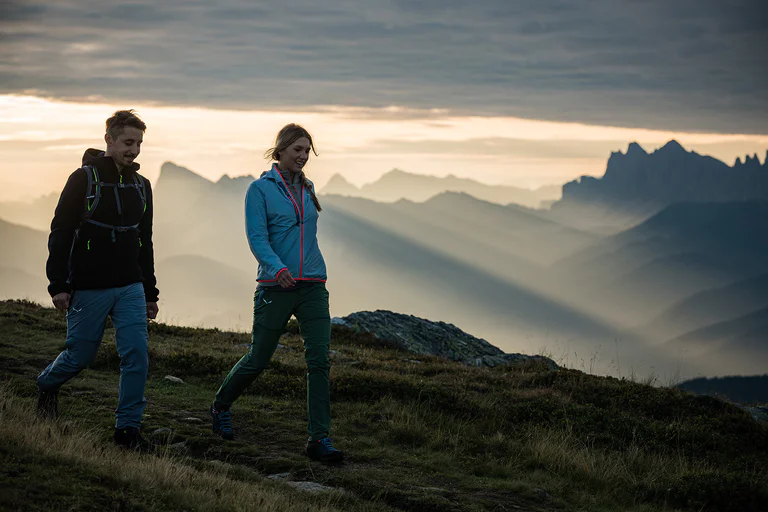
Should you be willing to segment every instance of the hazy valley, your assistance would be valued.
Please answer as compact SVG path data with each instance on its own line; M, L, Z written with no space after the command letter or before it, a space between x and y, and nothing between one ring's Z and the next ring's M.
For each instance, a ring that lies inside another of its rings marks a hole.
M337 179L321 190L320 244L328 265L332 315L341 316L360 310L386 309L449 322L510 352L546 353L562 363L596 373L657 375L662 379L762 372L768 359L768 169L756 157L733 166L685 150L673 141L650 155L633 143L626 153L613 153L603 179L584 178L563 186L563 197L547 209L531 208L554 196L521 198L519 189L486 186L467 180L432 178L393 171L367 188L351 190ZM256 264L244 238L243 197L253 177L223 178L214 183L177 164L165 163L155 185L155 252L163 321L178 324L249 330ZM0 280L3 298L25 297L45 303L46 232L57 198L45 195L32 205L0 204Z

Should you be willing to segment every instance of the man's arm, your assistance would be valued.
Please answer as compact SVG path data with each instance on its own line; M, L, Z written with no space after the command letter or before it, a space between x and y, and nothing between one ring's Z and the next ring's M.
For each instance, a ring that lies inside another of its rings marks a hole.
M139 238L140 242L139 259L139 263L142 273L144 290L147 303L157 304L159 295L159 291L156 286L156 279L154 265L154 255L152 237L153 211L153 196L151 186L148 180L142 178L144 181L147 206L139 226Z
M48 292L53 297L62 293L71 294L71 286L68 282L69 272L69 261L75 232L80 224L83 211L87 185L87 178L83 170L79 169L71 174L60 196L51 225L51 230L48 242L49 255L46 264L46 273L49 281Z

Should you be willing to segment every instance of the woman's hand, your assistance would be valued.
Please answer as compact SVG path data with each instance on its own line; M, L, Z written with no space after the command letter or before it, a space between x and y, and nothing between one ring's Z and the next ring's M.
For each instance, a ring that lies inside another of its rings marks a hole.
M288 288L292 287L296 285L296 283L292 275L288 269L287 269L279 273L277 280L282 288Z

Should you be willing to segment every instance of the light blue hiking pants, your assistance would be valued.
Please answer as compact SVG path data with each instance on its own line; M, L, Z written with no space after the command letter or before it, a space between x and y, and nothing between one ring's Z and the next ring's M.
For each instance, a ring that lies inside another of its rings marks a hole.
M116 428L139 427L146 402L144 392L148 368L148 334L146 316L146 302L142 283L137 283L125 287L105 289L76 290L73 294L67 316L67 335L65 349L37 378L40 389L55 390L77 375L95 359L104 333L107 316L111 317L115 330L116 346L120 361L120 374L118 406L116 410Z

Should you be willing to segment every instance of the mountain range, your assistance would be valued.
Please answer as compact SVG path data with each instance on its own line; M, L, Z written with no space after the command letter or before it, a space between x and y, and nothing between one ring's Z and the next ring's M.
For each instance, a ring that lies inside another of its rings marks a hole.
M638 143L631 143L626 152L615 152L610 155L604 175L599 178L588 176L567 183L563 186L561 199L552 205L552 213L559 219L574 219L581 225L614 225L622 229L641 221L665 207L678 202L732 202L754 200L768 200L768 154L764 163L760 164L758 156L747 157L743 163L739 158L732 167L712 157L685 150L677 141L673 140L651 153L646 152Z
M341 316L360 310L385 309L451 323L487 339L507 352L549 353L555 358L587 359L605 346L615 346L624 361L641 361L660 372L661 365L685 353L688 372L737 373L768 361L763 347L768 336L765 319L768 269L768 200L673 201L667 196L653 199L642 216L639 208L602 220L602 230L584 210L574 209L565 220L560 207L549 210L484 201L466 192L442 192L419 201L401 198L387 202L335 194L321 195L320 245L328 265L332 315ZM166 161L155 184L155 252L164 321L249 330L256 263L247 245L243 217L243 198L254 176L223 177L214 183L183 167ZM18 225L18 209L0 205L16 224L0 222L0 287L3 297L15 297L29 289L28 297L47 302L44 273L47 231L56 197L41 198L38 230ZM747 174L764 170L755 157L738 166ZM601 203L606 213L622 202L618 198ZM631 146L624 158L643 158L638 147ZM612 174L625 172L618 163L608 163ZM696 161L701 157L683 150L681 158ZM632 217L632 223L622 228L619 221Z
M451 192L466 193L478 199L499 204L516 204L532 208L540 208L542 204L557 200L560 196L562 186L556 185L544 186L534 190L505 185L489 185L473 180L454 176L438 177L408 173L398 169L394 169L373 182L359 188L350 183L339 174L334 175L318 193L326 195L337 195L359 197L386 202L391 202L403 199L418 202L422 202L446 191Z

